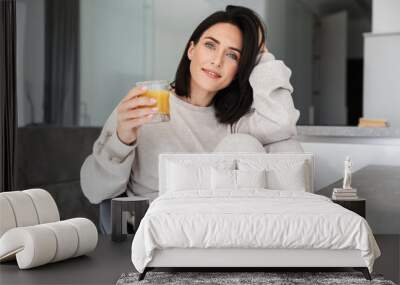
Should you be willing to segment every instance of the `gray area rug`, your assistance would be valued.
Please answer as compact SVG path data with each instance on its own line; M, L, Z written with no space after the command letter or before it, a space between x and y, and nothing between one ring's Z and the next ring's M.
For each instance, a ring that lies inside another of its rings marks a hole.
M146 284L155 284L159 285L168 284L176 285L193 284L211 284L215 285L220 284L226 285L239 284L265 284L272 285L313 284L343 285L352 284L364 284L395 285L393 281L384 280L382 276L372 274L373 281L366 280L361 272L155 272L149 271L144 280L138 281L138 273L123 273L116 284L121 285Z

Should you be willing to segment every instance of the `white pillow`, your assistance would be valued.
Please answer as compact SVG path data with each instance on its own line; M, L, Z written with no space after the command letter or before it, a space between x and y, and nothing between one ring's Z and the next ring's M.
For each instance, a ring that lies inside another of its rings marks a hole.
M192 166L194 165L187 166L180 164L169 162L167 171L168 175L167 182L167 189L171 191L182 191L196 189L210 189L210 167L204 166Z
M211 168L211 188L214 190L222 189L239 190L242 188L267 188L267 173L265 169L257 170L239 170L219 169Z
M211 188L214 190L220 189L224 189L235 190L236 188L236 170L226 169L221 169L211 168Z
M305 191L307 190L306 170L304 161L299 163L293 163L290 168L272 169L268 170L268 188L275 190Z
M310 170L306 161L302 160L286 160L272 159L268 161L246 160L238 160L238 166L240 170L252 170L250 171L266 169L267 173L267 188L273 190L308 191L306 190L310 188L309 185L311 183L308 178L308 174Z
M236 160L219 160L215 161L205 160L194 163L192 161L184 160L177 160L175 161L170 161L166 162L166 187L167 191L174 191L197 190L211 190L211 168L220 169L232 169L236 168Z
M267 173L266 169L261 169L259 170L236 170L237 180L237 186L239 189L242 188L267 188Z

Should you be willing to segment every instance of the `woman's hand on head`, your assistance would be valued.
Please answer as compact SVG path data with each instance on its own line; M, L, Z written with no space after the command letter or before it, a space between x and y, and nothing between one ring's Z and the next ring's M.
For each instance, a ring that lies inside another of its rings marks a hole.
M137 138L138 134L138 130L141 125L150 121L155 113L157 112L157 108L154 107L156 104L155 100L148 97L142 96L147 90L136 87L129 91L125 98L123 98L117 107L117 135L121 142L128 145L134 143Z

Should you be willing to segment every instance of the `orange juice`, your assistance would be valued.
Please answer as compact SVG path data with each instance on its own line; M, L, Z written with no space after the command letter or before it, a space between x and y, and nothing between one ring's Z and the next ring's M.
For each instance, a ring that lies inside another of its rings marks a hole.
M169 91L167 90L147 90L149 91L145 92L144 96L151 98L153 98L158 101L157 102L155 105L158 109L159 113L169 115Z
M148 90L142 95L151 98L153 98L158 102L153 106L158 108L158 112L154 114L150 122L151 123L166 122L170 120L169 96L170 94L169 89L169 85L168 81L164 80L153 80L149 81L137 82L136 86L140 87L145 86Z

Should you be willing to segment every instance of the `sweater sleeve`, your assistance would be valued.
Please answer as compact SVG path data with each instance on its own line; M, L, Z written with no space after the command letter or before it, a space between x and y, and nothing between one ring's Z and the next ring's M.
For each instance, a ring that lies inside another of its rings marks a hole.
M258 55L261 57L259 62L253 69L249 79L253 92L253 104L250 111L236 122L232 127L232 133L246 133L251 135L258 139L263 145L278 141L284 140L296 135L296 124L300 115L299 111L295 108L291 95L293 88L289 81L291 74L290 70L281 60L276 60L273 54L268 52Z
M80 171L81 181L81 187L84 194L92 204L97 204L106 199L110 199L119 195L126 191L126 189L135 155L136 142L132 145L127 145L121 142L116 133L117 119L117 110L114 109L104 126L99 137L95 142L93 146L93 152L87 157L82 166Z

